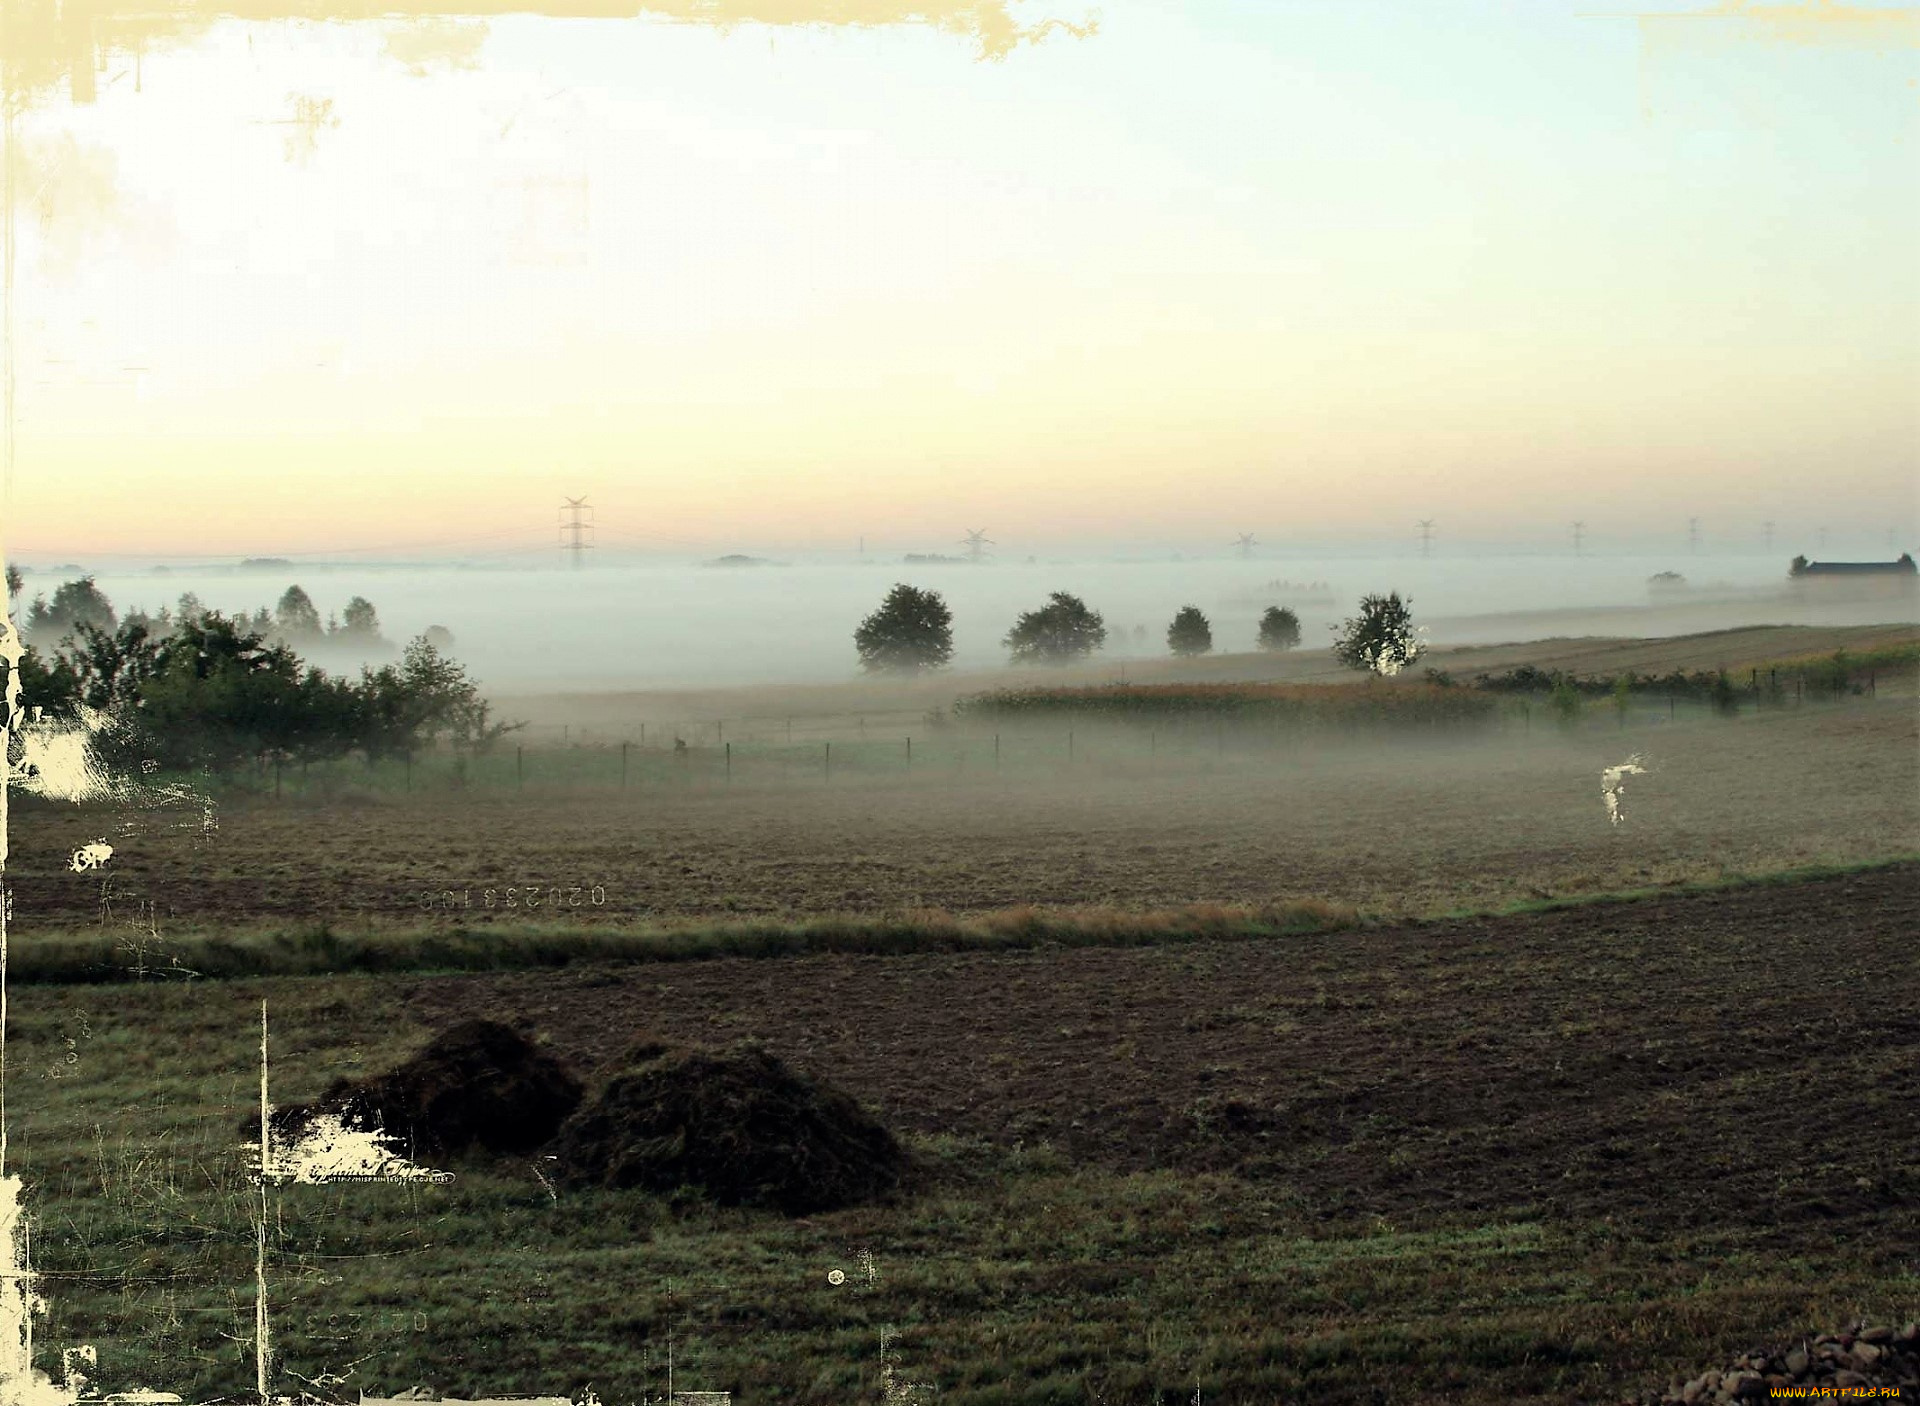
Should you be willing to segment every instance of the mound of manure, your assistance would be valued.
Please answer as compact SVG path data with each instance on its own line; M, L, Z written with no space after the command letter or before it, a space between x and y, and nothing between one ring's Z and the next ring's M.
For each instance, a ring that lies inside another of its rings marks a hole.
M794 1216L872 1201L900 1186L908 1159L890 1132L871 1118L849 1094L797 1074L772 1055L754 1046L716 1053L644 1043L633 1048L598 1097L570 1118L551 1147L562 1183L578 1187L636 1188L659 1192L695 1186L721 1204L769 1207Z
M547 1143L584 1097L582 1084L560 1060L541 1051L512 1028L494 1021L470 1020L448 1028L411 1059L385 1074L358 1081L337 1080L316 1103L279 1110L270 1119L275 1137L295 1138L317 1114L337 1114L347 1127L388 1132L405 1155L443 1155L478 1148L497 1154L528 1154Z

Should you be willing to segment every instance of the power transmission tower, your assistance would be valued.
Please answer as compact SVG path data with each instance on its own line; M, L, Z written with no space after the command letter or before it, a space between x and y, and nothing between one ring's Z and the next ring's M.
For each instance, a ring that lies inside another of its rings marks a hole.
M1764 537L1765 549L1768 554L1772 553L1775 530L1775 523L1771 520L1764 522Z
M1237 548L1240 558L1244 560L1250 559L1253 549L1257 544L1256 540L1252 534L1240 534L1233 545Z
M1827 530L1824 526L1818 529L1818 549L1824 553L1827 545Z
M1433 520L1421 520L1417 525L1420 532L1423 557L1430 555L1430 542L1434 525Z
M968 547L969 560L975 563L979 562L986 556L985 547L994 544L991 539L986 538L983 529L969 529L962 544Z
M559 510L560 545L570 552L572 567L577 570L583 566L582 552L592 548L593 544L589 539L593 531L593 509L582 499L568 499Z
M1585 528L1584 521L1576 521L1571 524L1572 530L1574 550L1576 556L1581 555Z
M1694 553L1698 552L1700 539L1699 526L1700 518L1691 516L1688 520L1688 532L1689 550Z

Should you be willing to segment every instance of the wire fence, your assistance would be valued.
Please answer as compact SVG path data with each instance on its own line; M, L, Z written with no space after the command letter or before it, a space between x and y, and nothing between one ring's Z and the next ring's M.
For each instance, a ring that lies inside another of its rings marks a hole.
M1433 747L1647 729L1809 706L1830 706L1877 695L1877 680L1767 679L1756 671L1747 688L1721 698L1636 692L1623 699L1584 697L1573 708L1544 694L1505 697L1483 723L1438 720L1367 727L1266 720L1188 718L1067 720L994 727L911 710L825 717L751 717L636 723L630 734L569 724L526 726L481 754L440 747L397 758L266 762L222 782L234 789L286 799L319 798L350 792L390 795L541 790L664 791L1001 779L1142 776L1240 768L1257 759L1286 760L1345 745Z

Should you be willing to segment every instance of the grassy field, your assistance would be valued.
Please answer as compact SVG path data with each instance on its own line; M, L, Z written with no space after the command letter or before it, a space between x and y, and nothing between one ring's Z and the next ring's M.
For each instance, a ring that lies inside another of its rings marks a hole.
M1021 908L1134 911L1319 902L1412 917L1535 898L1885 857L1920 850L1920 713L1891 687L1877 695L1717 718L1705 710L1642 705L1623 719L1601 704L1568 729L1505 699L1504 727L1479 737L1296 738L1262 728L1023 727L1002 732L997 767L992 734L954 728L907 751L902 743L836 744L832 769L742 749L729 774L713 747L632 759L622 788L619 752L583 747L528 753L524 788L506 778L454 791L423 761L413 788L225 797L210 835L198 813L22 804L10 868L21 948L55 932L121 933L151 907L163 937L202 929L364 930L392 925L461 928L534 919L620 927L672 921L970 914ZM1636 754L1648 770L1627 783L1623 824L1607 823L1600 773ZM72 851L103 837L117 849L108 873L72 872Z
M890 734L919 727L928 711L951 708L955 698L990 689L1048 683L1066 684L1222 682L1356 683L1356 676L1322 647L1279 653L1219 653L1188 659L1108 651L1083 664L1063 668L956 671L915 679L859 679L840 684L500 695L498 714L531 723L527 740L545 743L552 739L639 743L643 725L655 743L679 734L695 745L713 741L716 719L735 725L735 736L782 740L790 720L797 738L858 737L858 722ZM1513 643L1439 647L1421 661L1467 680L1477 673L1500 673L1522 664L1589 675L1727 669L1734 672L1787 661L1920 643L1920 623L1839 626L1759 625L1662 638L1516 636Z
M1920 984L1909 941L1920 915L1920 871L1911 865L1813 881L1421 926L1140 948L750 960L496 976L370 976L27 989L15 1000L9 1053L12 1166L27 1176L50 1316L37 1341L96 1345L102 1383L163 1387L201 1399L250 1389L254 1231L242 1131L257 1093L258 1000L272 1006L276 1102L310 1097L334 1077L385 1068L451 1021L478 1013L516 1022L593 1078L637 1032L715 1045L753 1036L797 1067L847 1087L903 1134L923 1171L899 1203L791 1221L680 1197L550 1191L537 1162L456 1162L453 1185L290 1188L276 1194L268 1241L282 1381L352 1393L428 1385L450 1394L596 1390L610 1403L662 1392L669 1332L678 1386L732 1389L738 1402L910 1399L964 1403L1157 1402L1608 1401L1747 1347L1856 1316L1911 1317L1920 1301L1920 1140Z
M710 736L658 709L642 748L634 699L548 700L544 728L488 759L292 771L223 788L211 831L196 808L14 803L7 1114L50 1314L36 1345L95 1344L101 1384L233 1397L251 1391L255 1229L242 1126L256 1097L259 1000L272 1006L276 1103L389 1066L463 1016L507 1018L596 1078L637 1034L711 1045L751 1039L860 1098L903 1136L922 1170L899 1203L793 1221L677 1197L555 1191L539 1162L458 1162L453 1185L299 1187L277 1194L268 1230L281 1388L335 1398L426 1385L451 1395L595 1389L611 1406L662 1393L670 1338L677 1387L733 1389L736 1401L1156 1402L1613 1401L1769 1339L1920 1311L1920 963L1920 738L1910 626L1856 631L1734 631L1682 641L1563 641L1438 659L1457 678L1529 664L1591 673L1737 667L1891 650L1873 697L1818 695L1729 717L1651 697L1555 722L1541 701L1503 697L1485 730L1295 731L1245 723L953 722L957 681L713 697ZM1608 823L1600 773L1635 755L1622 824ZM102 838L116 848L105 872L75 872L72 852ZM1206 681L1188 666L1165 666L1149 682Z

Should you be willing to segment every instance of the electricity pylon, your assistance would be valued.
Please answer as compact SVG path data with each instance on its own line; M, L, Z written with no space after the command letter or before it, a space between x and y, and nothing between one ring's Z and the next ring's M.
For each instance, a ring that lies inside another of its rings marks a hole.
M991 539L986 538L983 529L969 529L962 544L968 548L969 560L977 564L986 556L985 547L994 544Z
M592 510L584 496L579 499L568 498L559 510L560 516L559 527L562 539L560 544L570 552L572 567L577 570L583 566L582 552L593 547L589 539L593 531Z
M1257 544L1256 540L1252 534L1240 534L1233 544L1237 549L1242 560L1250 559L1252 550Z

